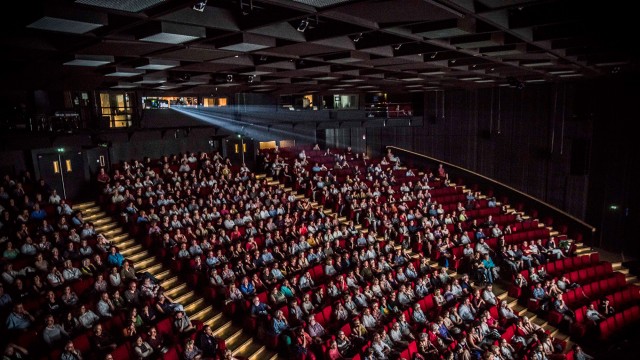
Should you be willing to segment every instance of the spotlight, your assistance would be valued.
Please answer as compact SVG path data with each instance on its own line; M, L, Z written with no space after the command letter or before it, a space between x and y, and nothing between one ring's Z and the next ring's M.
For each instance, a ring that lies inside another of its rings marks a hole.
M309 20L307 19L303 19L297 29L297 31L302 32L304 32L307 28L309 24Z
M200 0L202 1L198 1L193 7L193 10L200 11L198 12L203 12L206 7L207 3L208 0Z
M353 37L353 42L357 42L361 40L363 36L363 33L359 33L354 39Z
M227 74L226 81L230 83L231 82L233 82L233 75L229 74L228 76Z
M244 0L240 0L240 7L242 14L242 15L246 16L250 14L253 10L253 5L252 1L254 0L249 0L248 9L247 8L245 5Z

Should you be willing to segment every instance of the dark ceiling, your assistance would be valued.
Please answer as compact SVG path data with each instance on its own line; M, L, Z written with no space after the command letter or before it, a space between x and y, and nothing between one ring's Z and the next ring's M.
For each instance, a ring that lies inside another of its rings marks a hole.
M522 86L529 84L631 74L637 72L638 42L634 37L636 20L630 2L607 3L581 0L268 0L110 0L31 0L11 3L17 10L5 10L0 41L5 56L1 69L4 89L53 90L134 89L175 93L209 93L218 88L231 92L263 92L267 93L392 91L415 92L434 89Z

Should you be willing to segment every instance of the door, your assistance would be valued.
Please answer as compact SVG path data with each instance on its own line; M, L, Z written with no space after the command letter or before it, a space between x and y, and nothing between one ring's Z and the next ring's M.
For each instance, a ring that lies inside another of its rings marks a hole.
M37 157L40 177L44 179L62 198L69 199L76 199L81 197L83 189L85 183L84 164L82 152L76 151L68 151L64 152L39 154Z

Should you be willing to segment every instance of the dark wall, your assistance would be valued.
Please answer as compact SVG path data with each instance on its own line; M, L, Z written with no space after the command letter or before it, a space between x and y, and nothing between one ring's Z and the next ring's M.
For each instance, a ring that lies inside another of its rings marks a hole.
M637 90L638 79L626 79L618 82L601 82L589 87L585 86L580 89L580 97L584 99L579 105L579 110L584 116L593 118L594 128L591 144L593 156L590 163L590 176L591 180L589 190L587 219L594 219L594 225L601 229L599 239L603 245L640 258L640 245L637 234L637 226L640 222L640 190L637 185L640 174L640 151L638 150L637 107L640 102L640 94Z
M141 128L160 128L184 126L198 126L207 125L206 122L195 119L187 115L171 109L150 109L141 111Z
M198 131L192 131L187 134L184 130L174 131L168 131L164 135L159 131L134 133L130 140L124 135L120 138L113 138L113 143L110 150L112 164L133 159L140 159L146 156L153 158L158 158L163 155L176 154L183 152L188 152L211 151L211 146L208 141L211 140L210 131L203 129L198 129Z
M637 240L636 224L640 223L640 191L636 183L640 175L640 152L637 147L638 137L634 127L637 121L636 108L640 98L637 79L616 79L605 81L587 81L570 84L557 84L529 86L521 90L509 88L486 89L471 91L446 91L442 106L442 92L425 93L425 120L422 125L410 127L382 127L366 129L366 147L373 153L380 153L386 145L393 145L429 155L466 168L504 183L538 198L583 220L597 228L596 238L602 247L636 256L640 255L640 244ZM327 146L337 146L346 144L353 130L345 129L326 130Z

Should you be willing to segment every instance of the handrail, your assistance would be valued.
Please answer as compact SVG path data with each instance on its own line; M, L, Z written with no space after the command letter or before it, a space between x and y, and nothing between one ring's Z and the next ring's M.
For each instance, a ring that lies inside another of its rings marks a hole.
M583 227L592 233L593 236L597 229L593 226L558 208L541 200L523 192L510 186L480 174L448 162L422 154L410 150L388 145L385 149L391 149L410 154L417 157L436 163L446 165L447 167L455 169L462 172L484 180L487 182L497 185L524 198L528 199L528 200L543 206L567 218Z

